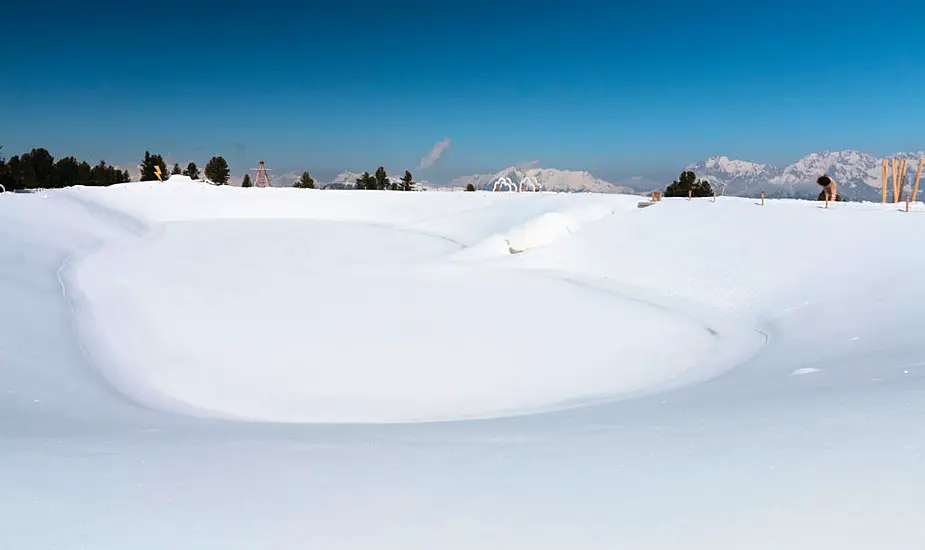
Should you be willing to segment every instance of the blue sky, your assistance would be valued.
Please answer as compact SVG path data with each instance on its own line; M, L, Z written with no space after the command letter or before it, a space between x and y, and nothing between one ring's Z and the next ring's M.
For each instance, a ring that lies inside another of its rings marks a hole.
M279 171L310 171L324 180L343 170L411 169L418 178L442 181L454 176L497 170L531 160L549 168L586 169L610 180L637 174L663 178L677 174L685 165L715 154L783 165L816 150L858 149L878 154L925 149L925 42L917 29L925 16L923 3L899 5L783 1L754 4L730 1L621 3L492 1L442 2L229 3L88 2L39 8L20 2L2 9L9 24L0 35L4 66L0 96L0 144L7 155L44 145L56 156L71 155L126 165L138 162L146 150L202 165L213 153L225 156L237 174L263 159ZM451 143L430 167L420 168L421 160L444 138Z

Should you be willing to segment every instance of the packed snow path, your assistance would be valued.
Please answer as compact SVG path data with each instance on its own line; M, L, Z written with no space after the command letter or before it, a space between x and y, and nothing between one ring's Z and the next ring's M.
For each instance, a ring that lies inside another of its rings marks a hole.
M891 205L839 204L827 210L808 202L733 200L668 200L641 210L632 196L474 193L396 193L217 188L175 177L163 185L146 183L0 197L0 547L21 548L821 548L919 547L925 545L925 367L918 334L924 309L914 284L925 260L909 251L925 221L923 205L907 215Z

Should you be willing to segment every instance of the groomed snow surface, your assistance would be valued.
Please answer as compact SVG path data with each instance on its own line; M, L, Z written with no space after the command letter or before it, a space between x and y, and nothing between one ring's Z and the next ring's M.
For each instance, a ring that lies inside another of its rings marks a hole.
M175 176L171 180L0 196L0 548L21 549L612 549L839 549L925 548L925 352L921 351L925 298L918 287L925 260L916 247L925 225L925 204L908 213L894 205L786 201L669 199L638 209L639 196L594 194L416 193L215 187Z

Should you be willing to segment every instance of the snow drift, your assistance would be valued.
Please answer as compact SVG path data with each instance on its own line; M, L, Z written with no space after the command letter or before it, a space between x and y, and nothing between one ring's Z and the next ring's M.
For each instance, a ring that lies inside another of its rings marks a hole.
M924 546L925 364L919 348L923 304L914 282L925 260L908 248L925 220L921 202L907 214L895 205L783 201L667 199L641 210L634 196L586 194L414 193L222 188L175 177L166 182L0 195L0 475L0 546L124 548L667 548L683 540L684 548L876 548Z

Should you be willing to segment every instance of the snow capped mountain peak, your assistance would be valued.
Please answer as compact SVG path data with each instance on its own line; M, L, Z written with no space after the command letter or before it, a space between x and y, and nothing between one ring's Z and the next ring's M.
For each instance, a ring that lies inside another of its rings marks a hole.
M493 174L480 174L455 178L449 186L456 187L464 187L470 183L478 189L491 189L496 181L502 178L506 178L516 185L528 180L535 180L542 190L555 191L613 193L636 193L631 189L614 184L596 177L586 170L564 170L552 168L511 166Z
M730 174L749 174L762 173L766 172L769 168L774 168L767 165L740 160L731 160L726 156L721 156L717 157L711 157L702 163L703 168L710 170L723 171Z
M816 179L823 174L829 175L839 184L839 193L851 200L880 200L883 159L858 150L825 151L809 154L784 168L739 160L732 160L724 156L714 156L685 168L694 172L697 176L706 179L718 190L730 195L754 196L763 191L776 196L804 198L815 198L819 191ZM925 153L896 153L887 158L907 159L914 172L919 160Z

